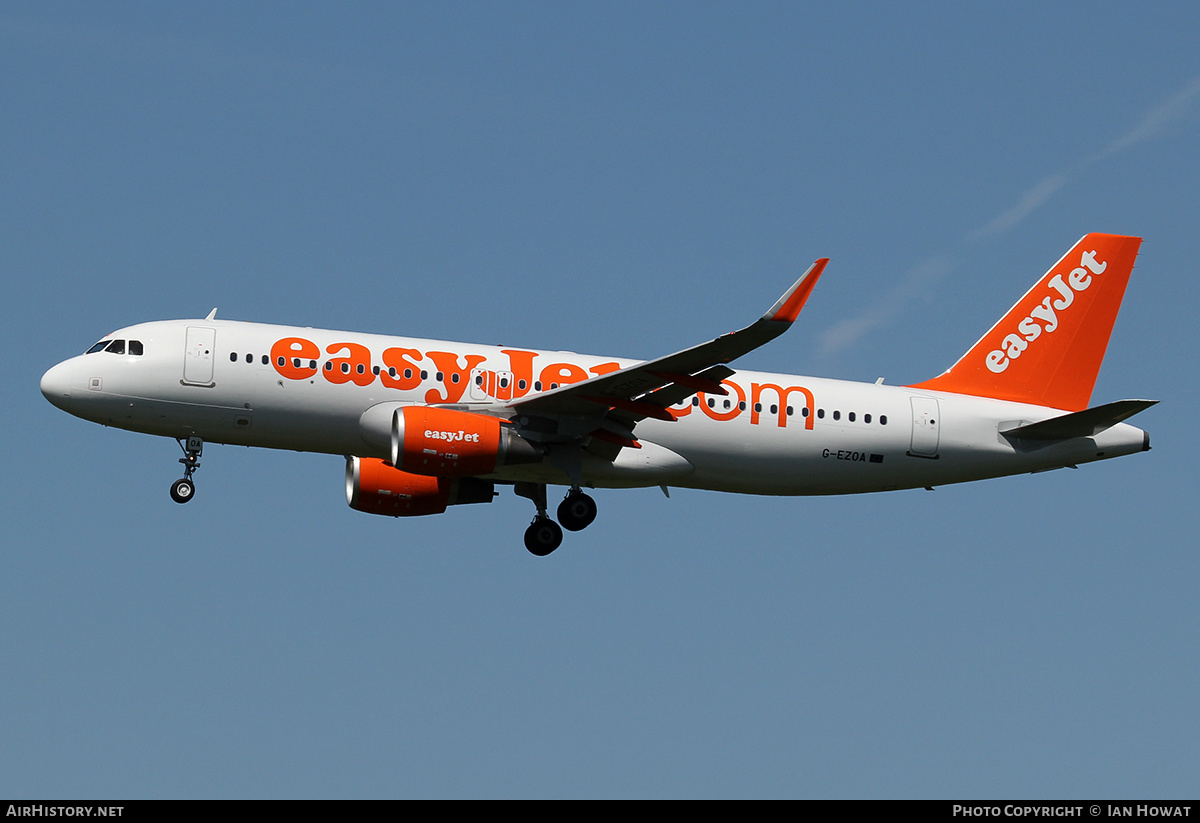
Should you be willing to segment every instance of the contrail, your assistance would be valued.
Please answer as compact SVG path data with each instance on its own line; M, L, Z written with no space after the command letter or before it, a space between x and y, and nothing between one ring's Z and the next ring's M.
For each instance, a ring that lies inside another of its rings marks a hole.
M1022 194L1015 204L964 237L960 245L964 246L1004 235L1039 208L1093 164L1169 133L1170 127L1192 112L1200 100L1200 77L1196 77L1147 111L1133 127L1095 154L1084 158L1067 169L1045 176ZM937 255L911 268L889 293L857 316L840 321L819 334L817 357L827 357L849 348L877 328L901 313L908 302L923 291L924 286L949 276L959 265L952 255Z
M1097 155L1084 161L1083 166L1099 161L1130 147L1152 140L1168 131L1168 127L1188 114L1200 99L1200 76L1193 79L1174 94L1146 112L1140 122L1126 134L1114 141Z
M1039 207L1068 182L1068 173L1061 172L1047 176L1023 194L1017 203L984 226L968 234L964 242L972 242L1001 235L1006 232Z

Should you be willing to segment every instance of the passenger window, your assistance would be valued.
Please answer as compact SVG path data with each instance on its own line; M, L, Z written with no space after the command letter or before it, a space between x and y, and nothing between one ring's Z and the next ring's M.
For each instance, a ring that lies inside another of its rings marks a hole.
M849 422L855 422L856 416L854 412L849 412L848 414L848 418Z
M245 356L245 361L248 365L253 363L253 355L249 353L248 352Z
M269 356L264 354L262 357L262 365L267 366L265 365L269 365Z
M125 340L113 340L104 350L108 352L120 355L125 353Z
M840 420L840 411L836 410L832 412L832 416L834 420Z
M881 415L879 419L880 425L886 425L887 423L887 416L885 415Z
M230 361L233 362L237 362L238 357L236 352L231 352L230 357Z
M872 417L871 414L867 413L868 414L864 414L864 422L870 425Z
M136 356L143 356L143 345L141 341L135 340L130 340L128 345L129 349L128 354Z

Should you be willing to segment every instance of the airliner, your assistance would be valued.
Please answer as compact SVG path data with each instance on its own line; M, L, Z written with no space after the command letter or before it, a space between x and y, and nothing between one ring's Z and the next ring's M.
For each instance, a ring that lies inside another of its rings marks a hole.
M565 530L583 530L596 519L597 505L584 488L678 487L763 495L847 494L919 488L1069 467L1150 449L1148 433L1122 422L1158 401L1127 399L1090 407L1091 394L1141 241L1137 236L1086 234L973 346L943 374L913 385L896 386L734 369L731 362L783 334L796 319L829 261L818 259L755 323L699 345L648 361L225 320L215 318L151 322L122 328L44 373L40 390L53 405L87 421L178 440L185 474L169 490L176 503L190 502L205 442L345 455L347 501L357 511L396 517L440 514L450 506L490 502L506 484L533 503L536 513L523 538L529 552L544 557L559 547ZM567 488L554 520L548 513L548 486Z

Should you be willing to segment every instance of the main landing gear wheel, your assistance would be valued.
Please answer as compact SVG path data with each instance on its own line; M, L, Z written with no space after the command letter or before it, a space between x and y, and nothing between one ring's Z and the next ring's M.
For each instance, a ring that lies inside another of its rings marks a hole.
M200 464L199 459L202 454L203 446L203 439L193 436L186 439L186 446L182 439L178 440L185 456L179 460L185 470L185 476L173 483L170 489L171 498L176 502L182 504L191 500L195 493L195 486L192 476Z
M579 531L585 528L595 520L597 513L597 507L595 501L588 495L578 490L572 490L559 505L557 511L558 518L563 528L572 531Z
M176 481L171 485L170 494L173 500L178 503L185 503L192 499L195 492L195 487L193 482L188 479L184 478Z
M538 515L525 532L524 539L526 547L533 555L541 557L547 556L561 545L563 533L559 525L545 515Z

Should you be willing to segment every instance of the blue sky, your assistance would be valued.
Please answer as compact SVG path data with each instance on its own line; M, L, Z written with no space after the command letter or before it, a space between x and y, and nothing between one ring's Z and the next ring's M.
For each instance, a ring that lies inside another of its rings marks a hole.
M528 4L114 4L9 2L0 7L0 264L13 346L0 365L5 410L0 613L0 795L37 797L674 796L915 797L1194 797L1200 756L1200 625L1196 604L1194 413L1200 158L1200 7L1188 3ZM1095 230L1146 238L1092 400L1161 399L1135 421L1153 434L1152 452L1082 468L928 491L845 498L758 498L688 491L598 492L599 520L542 561L520 545L532 507L515 496L414 521L369 517L345 506L341 458L213 446L206 450L194 503L173 505L166 488L179 475L175 443L91 425L55 410L37 392L40 373L120 325L220 311L222 317L641 357L677 350L753 320L818 256L833 260L793 331L740 362L748 368L906 384L935 375L954 361L1081 235Z

